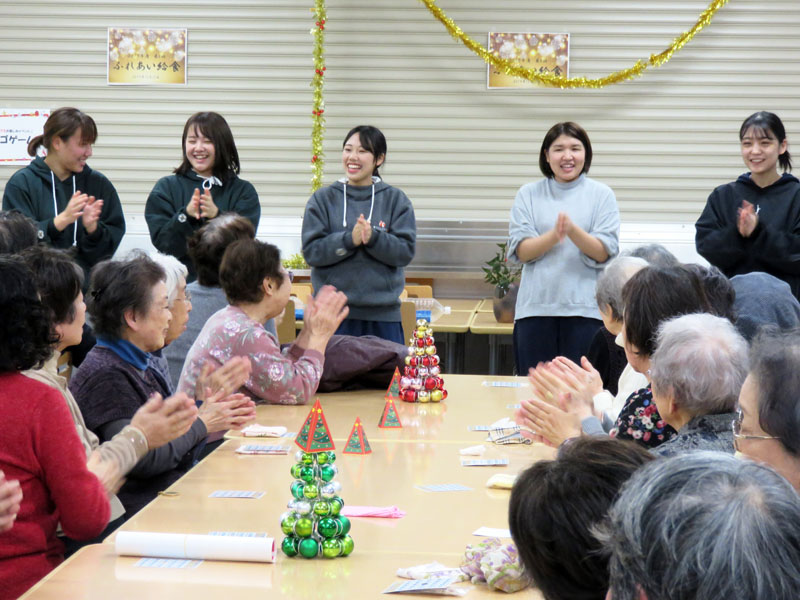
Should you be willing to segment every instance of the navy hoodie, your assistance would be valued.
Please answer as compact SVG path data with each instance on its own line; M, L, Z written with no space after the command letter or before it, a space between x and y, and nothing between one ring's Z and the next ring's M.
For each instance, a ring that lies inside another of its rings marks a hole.
M758 271L770 274L788 283L795 297L800 297L800 180L786 172L772 185L762 188L755 184L748 173L740 176L736 181L717 187L709 196L706 206L696 224L696 246L698 253L720 269L728 277ZM754 205L758 215L758 224L749 238L742 237L737 228L737 211L744 199Z
M402 191L386 184L374 176L372 186L346 186L346 198L344 179L316 191L307 203L302 226L302 248L305 259L312 268L311 276L314 289L318 290L325 284L333 285L348 296L349 318L353 319L392 322L401 322L399 297L405 286L404 267L410 263L415 254L416 228L414 212L410 201ZM352 231L362 213L372 224L372 233L368 244L356 246L352 240Z
M3 210L17 209L38 223L39 239L57 248L69 248L75 245L77 250L75 258L87 275L92 266L114 254L125 232L125 222L120 200L114 187L104 175L86 165L80 173L74 173L62 182L51 170L42 157L37 157L28 165L14 174L6 184L2 204ZM53 222L58 213L62 212L70 201L74 191L79 191L103 200L103 206L96 230L91 234L87 233L80 218L59 233Z

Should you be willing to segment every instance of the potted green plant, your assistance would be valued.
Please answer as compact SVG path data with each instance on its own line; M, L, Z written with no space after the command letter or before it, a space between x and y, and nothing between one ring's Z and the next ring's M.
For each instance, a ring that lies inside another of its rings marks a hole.
M495 290L493 306L496 320L503 323L509 323L514 321L515 307L518 289L518 281L520 276L521 268L516 265L509 265L506 254L507 247L506 243L497 244L499 250L495 257L488 261L483 269L485 276L485 282L495 285Z

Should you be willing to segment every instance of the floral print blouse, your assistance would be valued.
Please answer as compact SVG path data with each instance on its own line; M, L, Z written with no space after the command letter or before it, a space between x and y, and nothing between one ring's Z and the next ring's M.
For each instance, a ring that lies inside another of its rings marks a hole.
M627 400L609 434L611 436L619 439L634 440L649 448L654 448L677 435L676 430L666 423L658 412L652 397L651 385L647 386L633 393Z
M236 356L245 356L250 359L252 368L250 377L239 391L248 395L258 402L276 404L305 404L317 390L323 369L324 356L319 351L306 349L293 344L282 351L276 338L264 329L263 325L253 320L238 307L230 305L210 316L188 353L181 375L178 390L194 397L196 380L207 360L217 367Z

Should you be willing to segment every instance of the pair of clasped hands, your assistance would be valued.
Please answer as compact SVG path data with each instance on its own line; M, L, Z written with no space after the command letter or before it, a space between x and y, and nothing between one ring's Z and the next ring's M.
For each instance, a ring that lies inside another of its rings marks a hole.
M352 240L355 246L366 245L369 241L373 233L371 223L365 218L363 214L360 214L357 222L352 231Z
M523 400L514 415L515 422L521 426L524 437L553 446L557 446L567 439L581 435L581 423L583 419L594 414L594 396L604 390L601 376L586 357L582 357L580 366L566 357L558 357L552 361L545 363L540 363L529 371L529 378L534 394L532 398Z
M80 218L86 231L91 234L96 231L103 206L103 200L88 195L79 191L75 191L65 209L54 218L54 225L59 231L63 231L67 227L75 222Z
M756 211L754 205L746 200L742 200L742 206L737 209L737 228L741 236L747 238L751 236L758 223L758 216Z
M195 189L193 194L185 210L188 215L195 219L213 219L219 214L219 210L213 201L210 189L204 188L201 194L200 189Z
M177 393L165 399L157 393L150 397L148 401L136 411L130 423L144 434L150 450L160 447L185 434L197 418L202 420L208 433L241 429L256 419L255 403L246 395L238 392L250 376L252 366L248 357L239 356L232 358L216 369L207 363L198 377L195 390L195 398L190 398L186 393ZM104 453L101 446L92 453L87 463L88 470L95 474L109 494L116 493L124 482L124 476L114 458ZM0 488L0 509L3 507L2 488ZM0 531L3 524L3 517L0 511ZM202 404L197 407L195 399Z

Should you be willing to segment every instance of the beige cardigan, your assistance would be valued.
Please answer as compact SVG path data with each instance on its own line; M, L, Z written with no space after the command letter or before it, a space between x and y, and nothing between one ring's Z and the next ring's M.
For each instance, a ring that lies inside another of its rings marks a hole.
M90 430L86 426L78 405L68 388L68 382L66 378L58 374L57 368L60 352L56 351L41 369L22 371L23 375L57 389L63 396L69 409L88 458L94 450L99 449L102 457L115 460L119 466L121 474L127 474L149 450L147 440L142 431L129 424L110 440L100 445L98 437ZM118 498L114 495L110 495L111 513L111 522L124 514L124 509Z

